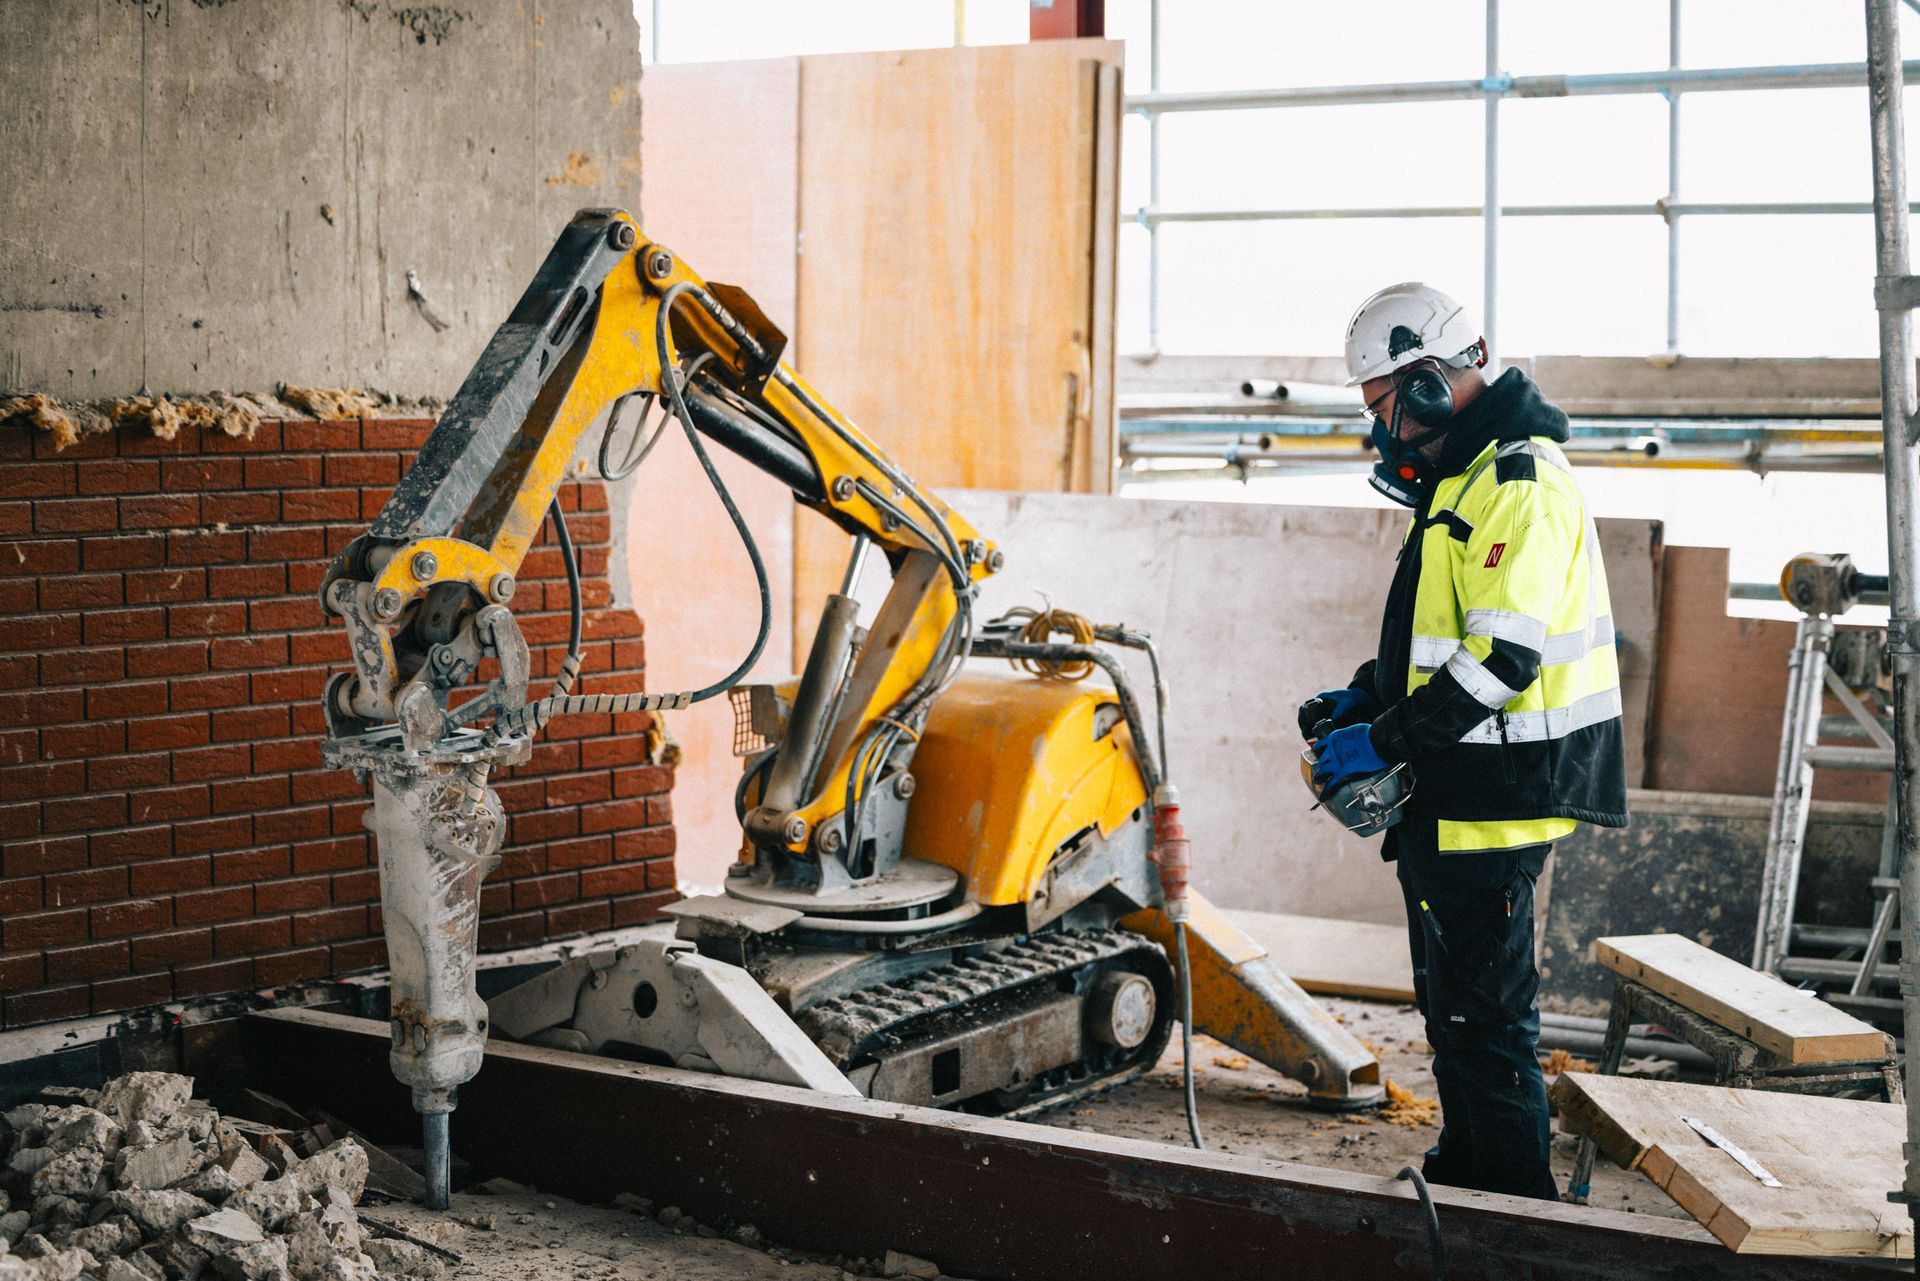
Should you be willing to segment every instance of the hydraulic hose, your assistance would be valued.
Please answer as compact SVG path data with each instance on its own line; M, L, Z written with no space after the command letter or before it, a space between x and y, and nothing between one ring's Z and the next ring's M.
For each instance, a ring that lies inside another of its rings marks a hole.
M656 341L663 381L672 405L673 415L679 419L697 459L732 522L749 557L758 588L760 616L756 638L746 657L726 676L698 690L665 694L629 694L578 696L559 693L515 709L500 717L499 726L505 733L539 732L553 715L571 713L614 713L681 709L734 688L759 659L769 639L773 614L769 578L756 541L699 437L684 397L684 376L673 363L668 327L673 305L691 286L684 282L671 287L663 297L656 318Z
M1192 993L1187 941L1187 927L1184 920L1174 922L1176 949L1177 979L1180 989L1180 1010L1183 1056L1183 1087L1186 1117L1192 1146L1201 1151L1206 1147L1199 1122L1194 1079Z
M583 602L578 558L558 497L551 502L550 510L569 588L570 610L568 647L554 686L554 696L563 697L571 693L581 667L583 638Z
M1396 1180L1411 1180L1426 1216L1427 1222L1432 1277L1439 1281L1444 1277L1446 1270L1446 1253L1444 1240L1441 1235L1436 1208L1426 1181L1419 1170L1409 1166L1401 1169L1396 1176Z

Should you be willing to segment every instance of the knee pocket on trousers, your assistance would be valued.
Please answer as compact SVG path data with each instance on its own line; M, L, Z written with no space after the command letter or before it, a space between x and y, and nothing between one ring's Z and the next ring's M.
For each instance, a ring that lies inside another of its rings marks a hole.
M1513 1024L1530 1016L1537 996L1539 982L1533 955L1533 880L1521 869L1503 887L1435 904L1435 913L1447 947L1429 947L1427 981L1433 1021L1444 1027L1484 1027Z

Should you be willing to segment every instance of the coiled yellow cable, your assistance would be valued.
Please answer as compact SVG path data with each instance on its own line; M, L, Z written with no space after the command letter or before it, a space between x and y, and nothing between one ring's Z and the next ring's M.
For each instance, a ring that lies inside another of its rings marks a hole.
M1026 619L1019 636L1021 642L1029 644L1048 644L1060 640L1079 645L1091 644L1094 639L1094 625L1085 616L1051 607L1043 611L1024 606L1018 606L1007 611L1006 617ZM1071 681L1083 679L1093 671L1094 664L1085 660L1056 661L1026 658L1012 660L1018 668L1042 679Z

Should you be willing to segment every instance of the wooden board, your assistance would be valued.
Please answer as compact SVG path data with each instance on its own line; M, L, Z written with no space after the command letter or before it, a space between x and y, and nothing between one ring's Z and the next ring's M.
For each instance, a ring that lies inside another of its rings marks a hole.
M1912 1258L1913 1226L1906 1209L1885 1199L1903 1181L1904 1108L1892 1104L1568 1072L1559 1078L1551 1092L1568 1130L1594 1138L1602 1150L1626 1168L1640 1170L1729 1248L1741 1254L1842 1255ZM1758 1163L1784 1186L1770 1188L1687 1124L1683 1117L1699 1118Z
M1815 997L1675 933L1605 937L1594 941L1594 959L1620 975L1639 982L1794 1064L1842 1062L1883 1058L1888 1053L1887 1038L1876 1029Z
M1410 1003L1414 1000L1411 965L1405 928L1358 921L1239 910L1223 910L1222 915L1264 948L1278 967L1311 993Z
M1022 45L821 56L801 59L798 314L808 379L923 484L1032 491L1107 490L1113 453L1112 326L1119 94L1106 69L1121 62L1118 42L1085 40ZM847 537L816 514L795 514L794 663L802 663L824 596L838 585L846 557Z
M1727 615L1728 555L1727 548L1667 547L1661 566L1659 641L1660 661L1654 676L1650 730L1651 752L1644 786L1658 790L1771 796L1775 782L1794 622ZM1887 776L1878 772L1825 770L1816 772L1814 794L1818 799L1885 804ZM1825 713L1840 714L1839 705L1828 699Z

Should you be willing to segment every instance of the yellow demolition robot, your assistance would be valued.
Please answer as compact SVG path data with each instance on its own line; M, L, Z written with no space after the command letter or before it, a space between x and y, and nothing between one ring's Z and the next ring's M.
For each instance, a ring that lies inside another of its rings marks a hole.
M355 665L327 686L328 762L370 775L392 986L390 1063L426 1120L431 1200L444 1205L453 1092L478 1071L488 1031L523 1040L888 1100L1019 1116L1146 1072L1166 1044L1190 980L1193 1024L1299 1080L1327 1107L1369 1107L1381 1097L1376 1060L1187 885L1178 803L1115 648L1146 652L1164 714L1157 659L1146 636L1061 615L975 619L976 584L1000 568L1003 553L934 495L919 487L779 359L786 340L742 290L703 280L620 211L584 210L572 220L368 532L344 549L322 587L323 605L347 625ZM473 978L480 881L496 862L505 816L486 779L493 766L521 761L551 715L673 709L729 692L748 753L736 796L744 842L723 892L674 904L677 936L572 960L483 1005ZM759 641L731 676L702 690L660 694L573 693L581 652L577 572L556 495L586 434L605 415L600 472L617 480L677 420L737 528L757 576L764 611ZM779 685L740 686L766 640L771 598L754 542L705 451L711 440L761 468L853 537L845 584L827 599L803 674ZM576 587L569 653L549 691L533 691L530 652L511 611L515 572L549 514ZM891 591L864 627L851 591L864 559L877 552L892 575ZM653 439L613 460L613 438L636 404L662 409ZM483 690L458 701L487 659L494 662ZM1101 670L1111 684L1072 679Z

